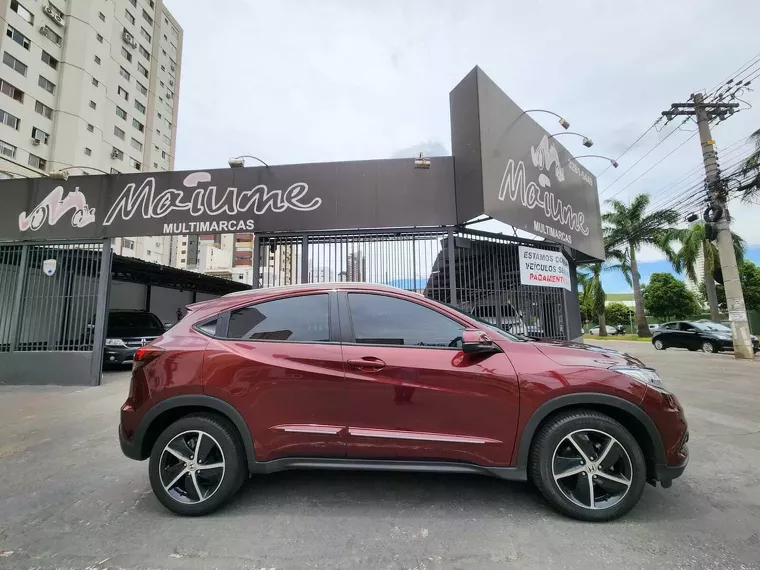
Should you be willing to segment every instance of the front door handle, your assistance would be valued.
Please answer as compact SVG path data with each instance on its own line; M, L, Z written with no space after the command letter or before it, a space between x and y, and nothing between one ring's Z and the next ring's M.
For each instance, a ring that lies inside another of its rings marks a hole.
M366 371L378 371L384 368L386 364L383 360L375 357L365 357L358 359L348 359L347 362L350 366Z

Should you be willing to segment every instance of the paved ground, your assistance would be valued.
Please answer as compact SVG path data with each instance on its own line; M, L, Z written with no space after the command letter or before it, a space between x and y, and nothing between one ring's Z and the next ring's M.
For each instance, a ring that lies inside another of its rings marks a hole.
M737 362L730 356L671 350L658 354L649 344L608 341L602 344L623 348L657 367L686 406L692 433L692 463L684 476L669 490L647 487L641 504L624 519L603 525L583 524L556 515L529 486L474 476L310 472L277 474L252 480L234 502L217 514L201 519L181 519L166 512L149 491L146 465L121 457L116 438L117 411L128 390L126 373L109 374L103 387L86 389L43 387L0 387L0 568L27 569L80 568L329 568L374 569L605 568L760 568L760 362Z

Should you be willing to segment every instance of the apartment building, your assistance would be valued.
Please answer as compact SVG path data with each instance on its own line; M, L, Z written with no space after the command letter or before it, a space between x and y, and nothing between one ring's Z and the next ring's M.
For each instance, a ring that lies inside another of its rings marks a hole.
M3 63L0 67L0 168L6 176L39 176L68 167L84 167L81 171L72 168L72 174L88 173L87 167L110 173L127 173L172 170L174 165L183 34L181 27L160 0L10 0L3 3L0 13L5 30L0 42ZM183 238L158 237L136 237L113 240L116 253L168 265Z

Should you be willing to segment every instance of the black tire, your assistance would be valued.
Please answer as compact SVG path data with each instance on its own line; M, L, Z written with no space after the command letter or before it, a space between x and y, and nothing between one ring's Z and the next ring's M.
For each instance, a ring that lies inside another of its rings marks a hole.
M667 347L664 342L660 339L654 339L652 342L656 350L665 350Z
M149 476L152 489L159 501L172 512L185 516L199 516L211 513L219 508L237 492L247 478L248 470L244 451L237 431L224 419L212 414L195 414L178 420L165 429L155 442L151 451L149 466ZM224 469L220 481L208 497L199 502L191 503L182 502L166 491L161 479L161 460L165 447L183 432L201 431L212 439L213 443L217 444L223 454Z
M601 413L589 410L573 410L553 416L542 426L532 442L529 464L529 476L539 491L555 509L568 516L580 520L596 522L611 520L620 517L634 507L640 500L647 479L646 462L640 447L635 439L625 427L613 419ZM625 494L614 505L604 508L592 509L581 505L568 498L559 486L553 475L554 453L567 436L579 430L586 429L598 431L615 438L625 451L631 467L630 484Z
M718 352L718 348L717 347L713 342L709 341L704 341L701 345L701 349L706 353L714 353Z

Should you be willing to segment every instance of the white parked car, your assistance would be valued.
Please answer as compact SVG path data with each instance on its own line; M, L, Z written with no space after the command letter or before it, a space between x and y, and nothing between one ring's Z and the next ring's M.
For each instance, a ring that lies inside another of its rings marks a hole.
M616 334L616 328L608 325L604 328L606 328L607 335L612 335ZM589 330L589 334L594 335L599 335L600 329L599 325L594 327L590 329Z
M656 330L660 327L660 324L649 324L648 326L650 331L652 331L652 332Z

